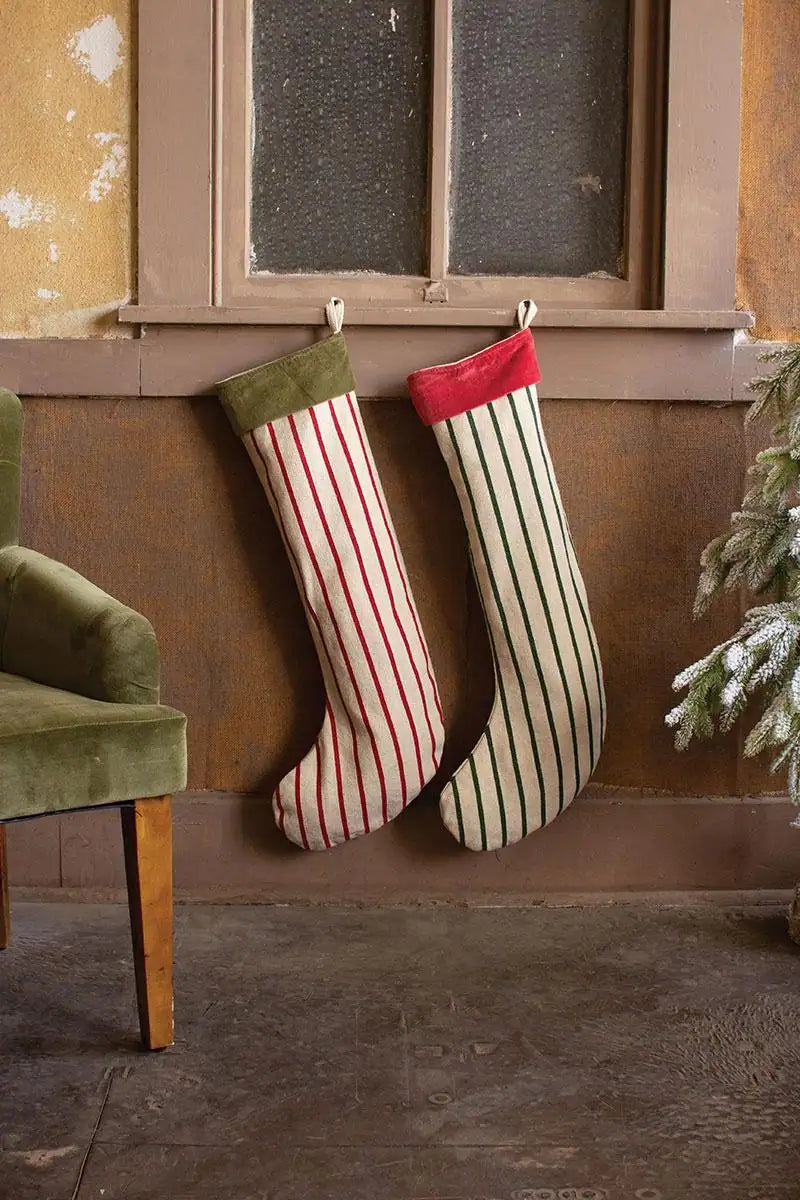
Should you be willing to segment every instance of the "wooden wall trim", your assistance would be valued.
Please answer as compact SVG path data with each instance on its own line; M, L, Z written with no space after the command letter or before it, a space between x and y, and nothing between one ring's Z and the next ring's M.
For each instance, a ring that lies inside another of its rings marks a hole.
M544 328L536 330L537 351L542 371L540 394L545 398L705 400L730 400L733 339L729 332L700 333L660 330L593 329L579 330ZM149 332L142 345L142 393L148 395L175 395L188 385L191 393L212 391L215 381L310 343L314 335L307 330L230 327L223 338L209 337L205 329L163 328ZM406 377L412 370L471 355L507 332L480 328L415 330L413 335L399 336L397 330L361 326L348 331L347 340L360 395L374 399L406 396Z
M210 304L212 300L212 154L213 0L139 0L138 37L141 50L138 62L138 296L142 303Z
M100 340L99 339L0 339L0 385L26 396L138 396L140 392L140 341L132 338Z
M732 388L732 401L752 403L754 396L748 385L756 378L768 374L775 368L769 364L762 361L764 355L781 349L787 343L780 343L747 339L741 339L735 346Z
M435 805L420 806L369 836L321 854L306 854L290 846L275 829L266 795L200 792L174 798L175 885L179 898L203 900L356 902L487 901L496 896L504 901L530 903L553 894L770 889L791 888L797 879L797 859L787 827L794 810L784 797L703 797L643 796L632 790L615 789L607 795L590 790L548 828L497 854L477 854L462 850L443 828ZM10 823L8 832L11 884L85 891L121 888L124 880L117 813L113 809Z
M0 384L27 396L120 397L190 396L211 392L217 380L308 344L317 335L314 329L299 327L290 328L233 326L216 328L166 327L147 330L143 338L95 340L67 339L0 339ZM732 332L671 329L599 328L576 329L543 327L536 330L537 349L542 367L541 396L551 399L583 399L748 402L753 398L744 385L765 369L758 357L777 344L739 340ZM411 370L472 354L506 331L484 328L394 330L360 326L347 333L361 396L376 399L406 396L405 377Z
M743 0L670 0L664 260L664 308L732 308L735 299L740 131L741 56L743 21Z
M753 314L743 310L695 311L600 308L540 308L536 320L536 328L671 328L700 330L750 328L754 323ZM283 326L288 325L324 327L327 323L323 305L298 302L282 304L279 309L254 306L214 306L199 308L180 306L125 305L118 312L120 323L208 326L233 325ZM345 323L348 330L359 325L406 327L514 326L517 305L507 308L480 306L438 306L421 302L415 305L396 306L370 305L361 308L350 305L345 306Z

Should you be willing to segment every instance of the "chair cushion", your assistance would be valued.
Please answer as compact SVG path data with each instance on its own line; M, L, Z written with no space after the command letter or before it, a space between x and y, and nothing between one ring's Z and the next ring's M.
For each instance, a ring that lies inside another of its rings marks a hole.
M108 703L38 684L18 676L0 672L0 820L164 795L184 788L186 781L185 716L163 705Z

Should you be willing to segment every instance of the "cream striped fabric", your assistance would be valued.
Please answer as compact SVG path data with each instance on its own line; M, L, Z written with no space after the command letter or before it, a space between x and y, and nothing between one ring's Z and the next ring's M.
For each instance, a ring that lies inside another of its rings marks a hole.
M516 841L549 822L568 805L588 779L596 763L604 736L605 712L602 670L584 587L541 424L535 386L530 385L432 425L457 492L467 527L474 570L491 638L497 691L492 715L479 742L442 791L441 810L446 827L462 843L474 850L495 849Z
M243 435L281 531L304 604L321 665L326 691L326 713L317 741L300 763L281 781L272 799L276 820L289 839L307 849L323 849L380 827L397 815L436 773L444 738L438 694L424 637L394 530L354 395L349 393L258 426Z

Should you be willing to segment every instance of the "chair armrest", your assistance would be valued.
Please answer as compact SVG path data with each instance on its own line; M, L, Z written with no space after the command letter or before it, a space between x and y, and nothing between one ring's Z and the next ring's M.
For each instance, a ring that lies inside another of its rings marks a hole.
M31 550L13 546L0 550L0 670L23 676L33 681L100 700L125 703L157 703L159 698L159 655L153 628L144 617L120 603L71 569Z

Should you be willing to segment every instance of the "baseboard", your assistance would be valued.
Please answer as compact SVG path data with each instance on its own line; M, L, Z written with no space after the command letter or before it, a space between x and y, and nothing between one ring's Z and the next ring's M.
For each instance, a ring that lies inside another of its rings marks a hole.
M749 914L784 916L790 921L794 893L791 889L721 890L656 891L550 893L513 898L503 896L442 900L422 897L415 902L387 900L370 906L411 909L448 907L474 910L632 906L654 906L660 909L713 907ZM318 907L333 905L343 908L364 908L364 900L331 898L323 900L296 899L292 900L266 900L251 896L238 897L232 894L223 898L216 892L199 887L189 890L176 890L174 898L177 907L191 907L196 904L224 907L240 905L284 908L288 906ZM84 889L16 886L11 888L11 903L86 903L127 905L126 889Z
M746 897L788 893L800 876L800 832L788 826L796 812L782 797L690 797L594 788L547 828L500 852L474 853L460 848L443 828L434 801L422 798L395 822L369 836L324 853L303 853L286 842L275 828L267 797L251 794L198 792L176 797L174 810L175 882L178 899L225 902L484 903L584 902L588 897L627 898L678 895ZM117 813L106 809L13 824L8 829L10 878L15 886L66 896L120 898L125 886Z

